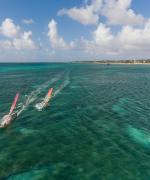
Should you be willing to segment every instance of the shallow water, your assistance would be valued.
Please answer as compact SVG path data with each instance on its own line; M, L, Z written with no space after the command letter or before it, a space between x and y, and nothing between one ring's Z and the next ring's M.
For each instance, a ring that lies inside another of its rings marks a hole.
M11 124L8 128L0 130L0 179L17 180L26 180L30 179L37 180L45 179L84 180L98 179L111 180L126 180L130 179L139 180L148 180L150 177L150 65L109 65L111 66L92 64L58 64L0 64L0 118L9 111L10 106L16 92L20 92L21 96L16 110L20 112L18 119ZM40 112L36 111L35 104L41 101L50 87L54 87L54 93L49 106L44 111Z

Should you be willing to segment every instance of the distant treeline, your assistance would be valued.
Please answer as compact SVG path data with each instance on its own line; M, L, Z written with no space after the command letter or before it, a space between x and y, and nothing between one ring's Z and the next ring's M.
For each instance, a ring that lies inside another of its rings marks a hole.
M106 64L114 64L112 63L116 64L114 63L123 64L143 64L150 63L150 59L145 59L143 60L99 60L93 61L95 60L91 61L75 61L75 63L91 63Z

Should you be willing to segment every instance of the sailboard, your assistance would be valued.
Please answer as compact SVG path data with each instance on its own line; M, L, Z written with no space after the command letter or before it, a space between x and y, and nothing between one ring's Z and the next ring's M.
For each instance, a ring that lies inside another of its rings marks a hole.
M53 88L50 88L48 91L48 92L44 99L41 103L36 104L36 106L34 107L38 108L36 109L40 111L44 108L47 107L50 100L52 96Z

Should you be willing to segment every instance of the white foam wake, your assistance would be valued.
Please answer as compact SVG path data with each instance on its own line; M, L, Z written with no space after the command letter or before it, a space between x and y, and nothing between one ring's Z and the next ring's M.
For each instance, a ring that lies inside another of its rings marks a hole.
M54 93L53 96L54 97L58 94L66 87L69 85L70 81L69 75L67 75L64 81Z
M56 76L58 77L53 78L49 81L48 81L45 83L39 86L36 90L32 91L28 96L27 94L24 102L24 104L23 102L21 108L19 108L19 110L17 112L18 117L24 110L26 110L27 107L36 100L38 96L43 90L44 89L46 88L51 84L59 80L61 76L61 75Z

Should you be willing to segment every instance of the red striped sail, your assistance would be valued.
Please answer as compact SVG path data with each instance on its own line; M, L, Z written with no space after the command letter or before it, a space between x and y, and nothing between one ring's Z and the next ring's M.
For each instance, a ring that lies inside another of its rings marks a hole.
M19 97L19 93L17 93L15 97L11 107L10 110L9 114L12 114L15 108Z

